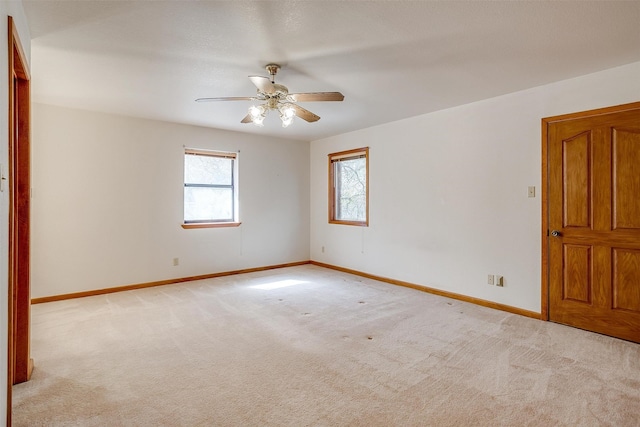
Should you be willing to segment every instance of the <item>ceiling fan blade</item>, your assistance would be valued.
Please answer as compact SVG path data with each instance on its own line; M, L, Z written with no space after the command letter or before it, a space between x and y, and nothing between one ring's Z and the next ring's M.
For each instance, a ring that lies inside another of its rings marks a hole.
M258 89L261 92L269 94L275 93L275 87L268 77L260 76L249 76L249 78L252 82Z
M252 123L252 119L250 114L247 114L241 121L241 123Z
M295 104L289 104L295 109L296 115L296 116L301 118L308 122L314 122L319 120L320 118L321 117Z
M245 101L243 100L251 101L259 99L255 97L215 97L213 98L199 98L194 101L198 102L202 102L221 101Z
M343 93L337 92L316 92L314 93L293 93L288 95L289 99L294 102L303 102L326 101L343 101L344 97Z

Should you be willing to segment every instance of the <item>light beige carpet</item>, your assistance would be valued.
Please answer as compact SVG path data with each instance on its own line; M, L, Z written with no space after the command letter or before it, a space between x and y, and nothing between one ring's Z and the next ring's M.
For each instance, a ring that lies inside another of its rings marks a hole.
M309 265L33 306L32 332L35 367L32 381L14 387L14 426L528 426L640 426L640 345L551 323L539 321Z

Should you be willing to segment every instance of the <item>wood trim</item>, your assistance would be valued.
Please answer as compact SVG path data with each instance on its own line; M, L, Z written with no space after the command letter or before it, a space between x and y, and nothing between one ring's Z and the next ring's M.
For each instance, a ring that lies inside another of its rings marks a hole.
M238 167L237 162L238 152L229 152L191 148L185 148L185 166L187 156L194 156L209 157L230 160L232 165L231 178L231 183L227 185L223 185L223 187L232 190L232 218L218 218L217 222L215 218L203 218L203 222L184 222L181 225L183 229L218 228L231 227L238 227L242 223L238 221L238 196L237 183ZM196 186L200 186L209 187L211 183L187 183L185 180L184 184L185 194L187 188L192 188ZM186 199L182 202L186 203Z
M31 303L36 304L107 294L151 287L167 285L226 276L304 265L309 264L371 279L391 284L410 288L429 293L466 302L536 319L540 319L540 314L530 311L506 305L446 291L366 273L355 270L314 261L304 261L245 269L180 278L101 289L32 299Z
M31 304L36 304L100 295L133 290L180 283L198 280L208 279L232 275L263 271L309 264L311 261L303 261L274 265L251 268L194 276L142 283L109 288L58 295L45 297L35 298L31 300Z
M542 140L541 165L541 234L541 319L549 321L549 277L548 254L548 233L549 231L548 222L548 132L549 121L542 118L541 129Z
M347 158L359 156L366 156L368 153L368 147L364 147L362 148L349 150L333 153L328 154L331 161L335 161Z
M159 286L220 277L297 266L309 264L371 279L391 284L410 288L433 294L479 305L536 319L540 319L540 314L530 311L506 305L446 291L366 273L346 268L311 260L296 262L231 271L151 282L73 293L32 299L32 304L37 304L85 297Z
M185 148L185 154L196 155L215 157L225 158L230 159L237 159L237 152L229 152L209 150L203 149Z
M536 319L540 319L541 315L538 313L498 303L464 295L432 288L420 285L370 274L346 268L323 263L311 260L310 264L343 272L391 284L410 288L436 295L454 299L466 302L523 316Z
M7 401L7 425L11 425L12 403L12 385L29 380L33 367L33 362L30 358L30 187L30 76L29 65L21 43L17 28L12 17L7 17L8 38L8 160L9 218L8 261L8 324Z
M8 16L9 47L10 63L12 70L16 72L21 79L30 80L30 72L28 62L22 46L17 28L11 16Z
M14 118L17 131L13 143L14 169L11 174L14 181L9 183L13 194L11 198L14 224L13 240L14 272L13 278L14 288L15 351L14 384L24 382L30 379L32 368L30 357L30 327L29 323L30 311L30 227L31 184L30 173L31 164L30 131L30 107L29 103L30 93L29 81L24 79L25 73L21 73L15 82Z
M549 237L548 216L549 212L548 177L549 169L548 160L549 128L552 123L570 120L590 117L639 109L640 107L640 102L635 102L626 104L561 115L544 118L541 121L542 159L541 166L542 189L541 194L541 274L541 318L544 320L549 320L549 255L548 251Z
M12 391L14 372L14 324L13 283L13 260L9 254L8 267L8 323L7 362L7 378L6 393L7 397L6 420L6 426L12 426ZM8 18L8 87L8 140L9 152L11 150L13 138L13 84L14 66L13 62L14 50L14 24L13 19L10 15ZM13 230L12 221L12 209L10 200L9 215L9 235L11 235ZM9 170L11 167L11 152L9 154ZM9 243L9 253L11 253L11 243ZM11 170L8 175L11 176Z
M369 152L369 147L367 147L366 150L366 204L366 225L368 228L369 224L369 190L370 186L369 173L369 161L370 157Z
M353 221L335 220L329 220L329 223L332 224L346 225L355 226L368 227L368 222Z
M328 156L328 173L327 177L328 187L328 220L330 224L333 220L335 208L335 199L333 181L333 165L331 159L331 153Z
M584 118L613 113L624 112L624 111L633 110L640 108L640 102L633 102L635 103L622 104L615 106L608 107L584 111L561 115L548 117L543 119L543 122L550 123L571 120L578 118Z
M237 227L243 224L240 222L222 222L218 223L184 223L180 225L184 229L190 229L213 228Z
M331 224L336 224L367 227L369 226L369 147L360 148L328 154L328 222ZM352 221L335 219L335 190L333 170L333 165L334 161L358 155L365 157L366 166L366 202L366 217L365 221Z

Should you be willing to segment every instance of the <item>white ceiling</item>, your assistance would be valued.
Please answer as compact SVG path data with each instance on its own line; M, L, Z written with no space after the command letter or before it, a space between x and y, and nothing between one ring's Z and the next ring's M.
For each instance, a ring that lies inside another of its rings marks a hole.
M36 102L310 141L598 71L640 60L640 1L575 2L567 1L261 1L23 1L32 34L32 98ZM207 103L193 102L198 97L254 96L255 88L246 76L267 75L264 66L271 61L283 65L275 81L287 86L291 92L340 91L346 96L344 102L317 102L300 104L323 118L313 124L297 119L291 127L283 129L276 115L267 116L264 128L240 123L251 103L246 101Z

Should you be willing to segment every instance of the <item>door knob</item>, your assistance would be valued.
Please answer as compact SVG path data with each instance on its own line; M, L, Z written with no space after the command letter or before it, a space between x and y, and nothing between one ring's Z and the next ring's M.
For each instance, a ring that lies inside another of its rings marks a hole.
M553 230L552 232L551 230L551 236L556 237L557 237L561 236L561 232L557 230Z

